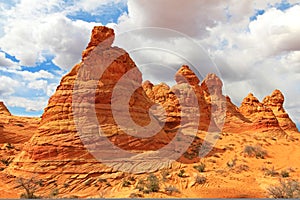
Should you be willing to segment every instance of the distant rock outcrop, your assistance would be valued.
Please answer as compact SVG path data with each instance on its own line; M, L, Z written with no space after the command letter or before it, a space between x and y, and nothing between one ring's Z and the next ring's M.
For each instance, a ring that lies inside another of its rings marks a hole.
M250 130L257 131L265 131L274 132L274 131L279 133L284 134L282 129L280 127L278 121L276 117L271 109L265 106L251 93L249 93L247 97L245 97L240 106L239 111L247 118L251 121L251 125Z
M284 97L281 91L280 90L276 90L269 96L265 97L263 101L263 105L271 109L276 117L281 128L285 131L298 131L298 130L295 124L290 118L283 107L284 99Z
M2 101L1 103L0 101L0 115L11 115L11 114L7 108Z

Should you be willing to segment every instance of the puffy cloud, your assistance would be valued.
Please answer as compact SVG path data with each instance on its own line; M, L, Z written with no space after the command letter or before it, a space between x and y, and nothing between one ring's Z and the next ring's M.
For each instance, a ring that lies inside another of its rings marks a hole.
M231 24L222 24L211 29L210 37L206 38L201 41L211 53L220 70L225 83L226 91L233 99L236 104L240 103L245 95L250 91L261 99L272 92L276 88L280 89L285 95L286 99L285 105L292 118L299 124L299 117L300 108L292 106L297 99L299 99L300 91L297 86L299 83L299 72L300 56L299 52L300 46L297 38L300 33L300 24L296 22L300 17L300 5L295 5L283 11L275 8L270 8L265 10L264 14L257 16L256 20L250 22L245 20L237 24L247 28L241 29L235 29L235 26Z
M18 76L18 79L26 81L34 81L40 79L53 79L56 77L51 73L49 72L44 70L40 70L36 72L24 71L21 70L3 69L0 68L0 72L1 71L12 74L12 76Z
M6 58L5 53L1 52L0 53L0 67L11 68L19 68L19 67L18 63L16 63L8 58Z
M35 80L37 81L33 81L29 83L28 84L28 88L34 89L37 90L41 90L46 91L48 83L46 80Z
M0 76L0 97L2 97L10 95L14 93L16 88L21 87L22 85L21 83L17 81L12 79L12 78L5 76Z
M10 107L15 107L26 108L24 109L28 112L35 112L43 110L46 107L47 103L47 99L43 97L32 99L22 97L14 96L10 96L6 98L4 98L4 100L6 105Z
M73 21L65 16L68 14L62 11L64 4L60 1L37 1L23 0L14 7L8 10L4 10L6 17L1 20L1 22L6 24L4 27L3 35L0 39L1 50L15 56L20 61L20 65L25 66L33 66L46 60L47 55L48 56L54 55L53 63L64 69L69 69L80 60L82 50L84 49L87 44L89 39L88 36L93 26L100 23L91 23L79 20Z
M175 1L169 0L160 1L156 0L151 1L141 0L128 0L128 13L119 18L119 24L113 26L118 34L115 44L131 51L130 54L144 73L146 78L150 78L155 82L162 81L171 83L173 78L175 66L179 67L184 61L192 61L198 57L209 57L193 48L189 48L188 43L175 41L183 40L188 36L173 36L162 34L150 34L144 27L160 27L175 30L192 37L194 41L201 45L216 64L220 72L219 74L225 83L226 94L230 95L234 101L238 105L249 92L253 92L261 100L277 88L284 92L286 99L285 106L293 119L300 123L299 116L300 109L292 106L300 94L299 89L295 86L299 85L299 76L294 74L299 73L299 65L300 61L298 36L300 35L300 25L297 21L300 17L300 6L291 1L287 6L283 6L283 1L240 1L236 0L224 1L189 1L188 5L184 0ZM198 70L204 74L211 69L210 62L201 61L193 62ZM164 52L166 48L175 50L183 49L188 60L179 59L180 56ZM153 43L159 43L162 48L149 50ZM124 34L131 35L127 40L118 41ZM139 34L135 34L135 29L144 30ZM258 10L264 11L258 15ZM251 22L250 18L255 19Z

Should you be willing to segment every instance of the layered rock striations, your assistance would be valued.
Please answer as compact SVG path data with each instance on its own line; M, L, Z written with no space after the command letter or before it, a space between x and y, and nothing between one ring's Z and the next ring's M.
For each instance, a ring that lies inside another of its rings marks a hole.
M141 87L137 88L129 99L124 98L125 94L129 87L133 88L137 85L141 85L142 81L142 76L135 64L126 52L120 48L111 46L114 38L113 30L105 27L95 27L92 33L91 40L87 48L83 53L82 62L76 65L67 75L63 77L55 93L50 99L42 117L41 123L37 132L25 146L22 152L14 161L14 165L8 169L11 173L18 174L26 173L47 174L89 174L107 170L112 170L101 164L87 148L94 148L89 146L96 145L95 149L100 146L99 152L94 152L95 154L108 157L113 159L123 155L109 151L111 143L121 149L128 151L149 151L158 149L166 145L172 138L162 130L158 130L158 133L152 137L136 137L126 134L128 130L120 128L117 124L114 118L113 109L123 109L116 106L113 108L112 103L112 99L116 99L119 104L128 101L130 112L130 116L135 123L142 127L150 123L151 120L156 120L147 112L154 104L147 96ZM119 86L119 91L113 95L114 89L116 85L125 74L129 76L123 86ZM123 115L122 110L116 110L121 121L128 122L127 115ZM92 144L82 143L83 139L90 137ZM84 121L84 126L80 127L76 126L76 121L80 122ZM151 171L151 165L141 171ZM152 163L156 167L165 163ZM80 110L75 117L74 109ZM101 73L100 78L94 76ZM109 138L108 142L103 138ZM96 119L92 118L95 113ZM133 70L134 73L128 73ZM117 166L118 169L123 166ZM130 165L125 167L130 168Z
M280 90L275 90L271 95L264 98L262 103L263 103L264 106L270 108L273 112L275 116L278 121L280 127L285 131L297 131L298 133L298 130L295 124L290 118L288 114L285 110L283 106L284 101L284 97Z
M170 87L165 84L154 85L148 81L144 82L142 86L142 75L127 52L117 47L112 47L114 36L113 30L105 27L94 27L90 42L82 55L82 62L76 65L67 75L63 77L55 93L50 99L42 117L38 130L25 146L21 154L14 160L14 164L7 170L13 173L55 173L70 174L79 172L88 174L107 168L98 161L87 149L90 145L101 147L101 151L96 153L106 154L105 148L111 147L101 138L108 138L112 144L124 150L133 152L154 151L167 145L173 138L173 133L184 127L185 130L208 131L218 132L223 131L237 133L253 131L261 132L270 130L281 132L288 130L296 131L295 126L283 109L283 96L279 91L275 91L271 96L265 98L263 104L251 94L246 97L239 108L234 105L229 98L222 94L222 81L215 74L210 74L201 82L192 70L186 65L182 66L175 75L176 85ZM155 135L148 137L143 137L143 131L136 131L134 135L126 134L131 131L135 132L135 128L120 127L119 123L129 123L130 119L140 127L146 127L152 122L162 126ZM84 139L90 137L96 140L95 144L82 143ZM121 104L128 105L129 115L125 113ZM2 106L0 112L9 115L9 111ZM108 156L114 156L113 152L108 152ZM134 91L129 96L126 91ZM197 121L190 120L192 115ZM119 118L116 123L116 112ZM84 134L80 135L81 128ZM94 113L97 118L92 118ZM78 111L76 116L74 109ZM156 105L161 105L163 109Z

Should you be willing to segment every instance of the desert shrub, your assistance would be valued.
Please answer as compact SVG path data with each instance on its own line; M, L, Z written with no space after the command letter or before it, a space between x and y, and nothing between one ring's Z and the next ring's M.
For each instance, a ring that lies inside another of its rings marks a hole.
M70 186L69 183L64 183L63 186L64 188L68 188Z
M249 170L249 166L244 164L242 164L238 166L238 170L241 171L248 171Z
M128 179L129 181L134 182L135 180L136 179L132 176L131 175Z
M251 146L247 145L247 147L246 145L243 151L244 154L251 157L256 156L254 157L259 158L264 159L267 154L267 151L263 150L261 146Z
M274 165L271 169L264 169L265 171L265 175L274 177L275 176L279 175L279 173L274 169Z
M199 184L204 184L207 180L207 178L203 176L196 176L195 178L195 182Z
M145 188L145 184L144 180L139 180L135 188L136 189L140 190L138 191L143 191Z
M158 192L160 188L159 185L159 180L154 174L150 174L147 178L146 183L146 185L145 185L147 189L146 191L151 192Z
M205 171L205 167L206 167L205 163L201 163L200 165L197 165L193 167L200 172L204 172Z
M267 189L269 194L272 198L300 198L300 184L298 181L294 180L289 180L283 181L285 180L280 180L280 184L276 186L271 186Z
M285 170L281 171L281 175L284 179L285 178L289 177L289 172Z
M163 182L167 181L168 177L167 179L167 176L170 175L169 171L165 169L164 170L163 169L161 173L162 179Z
M29 199L33 199L40 198L34 194L40 186L40 180L36 180L33 178L29 179L19 178L17 180L18 185L15 187L20 188L21 188L25 190L25 193L22 193L20 197L21 198Z
M129 181L125 179L124 179L122 183L122 187L129 187L131 185L130 181Z
M135 193L131 193L129 196L129 198L139 198L143 197L143 195Z
M226 163L228 167L233 168L236 164L237 159L235 158L236 159L232 159Z
M165 191L170 195L173 193L180 193L180 191L174 186L167 186L166 188L165 186Z
M185 177L185 170L183 169L181 169L179 173L177 175L182 178Z
M151 174L147 177L146 181L142 180L139 180L135 188L136 189L145 193L158 192L160 188L159 185L159 180L154 174Z
M50 196L51 198L56 197L59 193L59 192L58 188L55 188L51 191Z

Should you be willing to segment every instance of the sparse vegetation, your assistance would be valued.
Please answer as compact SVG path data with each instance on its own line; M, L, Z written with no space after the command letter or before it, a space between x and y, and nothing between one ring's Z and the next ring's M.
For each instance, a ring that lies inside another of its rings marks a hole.
M195 182L198 184L204 184L207 180L207 178L203 176L196 176L195 178Z
M242 164L238 166L238 170L241 172L242 171L248 171L249 170L249 166L244 164Z
M25 193L22 193L20 197L20 198L31 199L41 198L35 195L35 194L37 190L40 186L41 180L36 180L33 178L29 179L19 178L17 179L18 185L17 184L16 188L21 188L25 190Z
M205 171L205 167L206 167L205 163L201 163L200 165L197 165L193 167L200 172L204 172Z
M298 181L294 180L289 180L283 181L285 180L280 180L280 184L276 186L271 186L267 189L269 194L272 198L300 198L300 184Z
M51 192L50 194L50 198L52 198L56 197L59 193L59 192L58 188L54 188Z
M128 179L129 181L134 182L135 180L136 179L132 176L131 175Z
M69 186L69 183L64 183L63 187L66 188L70 187Z
M140 198L144 196L142 194L132 193L129 195L129 198Z
M275 176L279 175L279 173L275 170L274 166L270 169L265 168L267 169L262 169L265 171L265 175L274 177Z
M289 177L289 172L285 170L281 171L280 175L281 173L281 177L285 178Z
M145 193L158 192L160 188L159 185L159 179L154 174L150 174L147 178L146 181L142 180L139 180L135 188Z
M179 173L177 175L182 178L185 177L185 170L183 169L181 169Z
M172 195L174 193L180 193L180 191L174 186L170 186L172 185L165 187L165 191L170 195Z
M161 173L162 179L163 180L161 181L166 182L168 178L166 177L170 175L170 172L168 170L164 169L164 171L163 169Z
M232 159L226 163L229 168L233 168L236 164L237 159L235 158L233 159Z
M150 174L147 178L146 185L147 190L150 192L158 192L160 187L159 186L159 180L154 174Z
M145 187L145 183L144 180L139 180L135 188L136 189L140 190L138 191L143 191Z
M266 157L267 153L267 151L262 149L262 147L257 145L256 146L252 146L246 145L248 146L245 146L243 153L246 155L250 157L254 157L264 159Z
M122 187L129 187L131 185L130 181L129 181L125 179L124 179L122 183Z

